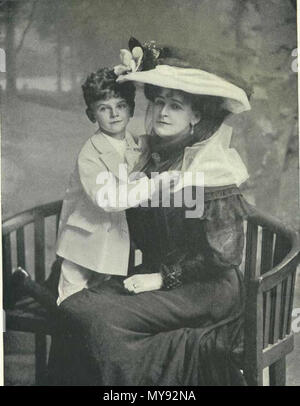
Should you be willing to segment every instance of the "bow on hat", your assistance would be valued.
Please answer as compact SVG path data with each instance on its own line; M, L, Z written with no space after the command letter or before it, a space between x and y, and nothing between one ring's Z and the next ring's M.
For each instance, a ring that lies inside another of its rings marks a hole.
M151 41L145 42L143 46L139 41L132 37L131 37L129 41L129 50L125 49L120 49L120 54L121 64L114 67L114 71L117 76L123 75L132 72L149 70L154 68L160 55L161 48L158 48L155 41Z

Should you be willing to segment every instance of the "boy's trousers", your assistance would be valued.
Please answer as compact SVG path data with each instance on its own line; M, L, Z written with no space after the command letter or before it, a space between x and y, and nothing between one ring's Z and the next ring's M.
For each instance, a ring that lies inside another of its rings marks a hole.
M65 259L64 259L61 266L61 271L58 288L58 294L57 305L60 305L62 301L73 294L78 292L85 288L89 288L95 283L101 283L102 281L110 279L110 275L105 274L101 274L90 270L74 263Z

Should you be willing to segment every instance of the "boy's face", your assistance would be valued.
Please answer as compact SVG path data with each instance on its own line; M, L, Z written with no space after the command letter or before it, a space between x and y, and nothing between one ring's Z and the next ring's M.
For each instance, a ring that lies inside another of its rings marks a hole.
M126 100L120 97L113 97L107 100L99 100L95 102L91 105L90 112L92 117L88 114L90 119L95 122L99 123L99 128L109 135L114 137L123 136L125 133L126 127L130 119L131 115L130 108Z

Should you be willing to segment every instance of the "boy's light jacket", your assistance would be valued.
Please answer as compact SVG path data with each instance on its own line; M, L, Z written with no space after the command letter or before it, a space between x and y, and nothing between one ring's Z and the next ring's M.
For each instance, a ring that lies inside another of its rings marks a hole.
M131 160L132 165L141 157L142 147L138 146L134 140L133 136L127 133L126 137L129 147L126 152L126 162L99 131L86 142L79 154L74 172L73 171L63 204L60 221L57 243L57 254L66 259L96 272L114 275L127 275L130 245L129 234L125 210L109 212L98 206L96 196L100 186L95 182L100 172L111 172L117 179L119 175L119 164L128 162L129 166Z

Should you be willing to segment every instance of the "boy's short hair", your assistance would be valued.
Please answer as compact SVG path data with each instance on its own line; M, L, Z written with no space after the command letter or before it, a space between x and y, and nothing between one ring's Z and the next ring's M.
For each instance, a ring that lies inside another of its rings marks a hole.
M102 68L94 72L89 75L86 80L82 86L83 96L86 104L89 109L91 104L99 100L107 100L113 97L120 97L125 99L129 106L131 111L131 115L133 115L135 106L135 87L133 83L128 81L129 82L120 83L116 82L117 76L112 69L106 68Z

